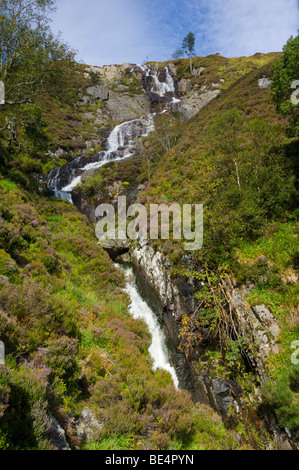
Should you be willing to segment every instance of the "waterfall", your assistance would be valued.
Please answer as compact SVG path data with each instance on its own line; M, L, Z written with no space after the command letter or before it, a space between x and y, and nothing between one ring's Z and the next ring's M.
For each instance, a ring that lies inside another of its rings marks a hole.
M72 191L81 181L83 174L89 170L96 169L109 162L121 160L134 156L136 151L136 138L145 137L154 130L154 118L155 114L150 114L130 121L124 122L114 127L107 140L107 146L106 150L90 156L80 156L61 167L55 168L49 173L48 180L48 189L53 193L55 197L66 200L72 203ZM176 388L180 385L175 369L169 362L165 336L154 312L142 298L138 290L133 274L133 269L120 267L125 273L127 281L125 290L131 299L129 310L133 318L143 319L147 325L152 338L152 342L149 351L153 361L153 370L160 368L169 372ZM144 65L139 67L149 79L151 91L160 97L164 97L166 93L174 93L175 89L174 82L167 67L162 70L163 76L163 81L159 81L158 72Z
M151 77L153 82L153 84L150 91L160 96L160 97L164 97L166 93L173 93L175 92L175 88L174 81L169 72L169 70L167 66L165 68L165 75L166 73L165 81L161 82L158 78L158 74L156 69L153 70L149 67L146 65L138 65L139 68L144 72L145 72L146 77Z
M107 141L107 149L91 156L83 156L78 157L62 167L55 168L48 174L48 189L55 197L72 202L72 192L77 185L81 182L82 175L89 170L97 169L108 162L122 160L134 156L136 150L134 141L141 137L146 137L150 132L154 130L154 119L155 113L117 125L111 132ZM150 92L162 98L168 93L175 94L175 84L167 66L157 71L155 67L144 65L136 65L144 74L145 78L149 80ZM173 95L171 103L178 101ZM166 98L171 99L171 95ZM162 113L167 111L165 109Z
M146 137L150 132L154 130L154 113L140 118L125 122L116 126L109 135L107 143L107 150L99 152L98 154L89 158L82 156L75 159L65 166L56 168L49 173L48 180L48 189L53 193L55 197L72 202L71 192L81 181L82 176L87 170L96 169L109 162L121 160L134 156L135 150L135 140L141 137Z
M133 269L130 267L123 268L125 267L116 265L122 269L126 276L127 282L125 290L129 296L131 302L129 307L129 311L134 318L144 320L147 325L152 338L152 342L149 351L153 360L153 370L160 368L169 372L176 388L178 388L179 384L178 378L174 367L170 364L164 334L155 314L149 306L146 301L143 300L139 292L135 280L134 282Z

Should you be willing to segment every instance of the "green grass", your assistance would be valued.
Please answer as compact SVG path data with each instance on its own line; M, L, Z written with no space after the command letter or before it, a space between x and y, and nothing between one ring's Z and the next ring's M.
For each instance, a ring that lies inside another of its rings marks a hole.
M107 438L103 438L102 440L91 443L85 444L84 449L87 450L95 450L99 451L108 450L134 450L134 437L125 435L121 436L112 436Z
M0 182L0 184L4 190L5 189L7 192L11 192L14 191L18 189L18 185L14 182L10 180L6 179L1 179Z
M89 329L89 330L81 332L81 345L85 348L90 349L95 348L104 349L108 351L110 350L109 346L111 335L109 332L105 332L99 337L98 337L93 333L91 329Z
M260 256L266 256L267 259L275 264L283 275L283 270L290 266L294 257L298 251L299 245L298 235L299 233L299 223L287 223L277 224L273 223L268 225L264 230L266 232L265 236L260 238L257 242L253 243L248 241L241 243L238 249L238 254L241 260L245 260L253 262L255 260Z

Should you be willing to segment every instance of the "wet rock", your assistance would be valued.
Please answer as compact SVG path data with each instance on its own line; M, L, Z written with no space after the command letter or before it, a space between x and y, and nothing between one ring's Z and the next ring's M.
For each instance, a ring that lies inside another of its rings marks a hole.
M129 252L125 253L116 257L115 261L119 263L129 263L131 259L129 253L127 253Z

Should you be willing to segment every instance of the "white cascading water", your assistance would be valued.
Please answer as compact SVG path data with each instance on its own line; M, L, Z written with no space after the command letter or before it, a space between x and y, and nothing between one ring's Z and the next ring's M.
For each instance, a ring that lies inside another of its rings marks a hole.
M143 72L145 72L145 73L147 77L152 77L154 83L150 91L162 97L168 92L173 93L175 92L175 88L174 81L170 74L169 75L169 70L167 66L165 67L166 77L165 82L160 82L157 75L157 71L156 70L152 71L147 65L138 65Z
M150 132L154 130L154 113L134 120L125 122L115 127L110 134L107 143L107 150L99 153L97 160L79 167L77 166L82 157L79 157L68 165L69 174L67 183L63 187L60 182L64 178L61 178L61 167L56 168L50 172L48 180L48 187L55 197L66 200L72 203L72 192L81 181L83 173L89 170L99 168L110 161L117 161L134 156L134 139L141 137L146 137ZM158 78L158 71L145 65L137 65L145 74L146 77L151 77L153 83L151 88L151 92L163 98L166 93L175 93L175 88L174 81L170 74L167 65L165 68L165 78L162 83ZM180 101L173 97L172 102ZM165 109L162 113L167 111Z
M75 172L79 170L81 174L74 176L68 184L60 189L57 189L60 175L60 168L55 169L49 179L48 186L55 196L62 199L67 200L72 203L71 191L81 182L83 172L93 169L96 169L111 161L115 161L122 160L126 158L134 156L135 145L134 140L140 137L146 137L150 132L154 130L154 114L146 116L143 116L139 119L128 121L116 126L110 134L107 143L107 150L100 152L98 161L87 164L80 168L76 168Z
M153 370L160 368L169 372L172 378L175 387L178 388L179 382L175 369L170 363L168 358L168 354L165 342L165 337L155 314L149 306L142 298L139 292L134 279L133 269L129 267L125 267L116 265L122 269L126 276L127 282L125 290L129 296L131 301L129 308L131 315L136 319L143 319L147 325L152 338L152 342L149 351L153 360Z
M153 115L145 116L139 119L125 122L115 127L110 134L108 140L108 147L106 152L101 156L101 160L96 162L90 163L81 168L81 170L86 171L99 168L110 161L118 161L133 156L134 142L134 137L144 137L148 135L148 133L154 130L153 121ZM81 182L81 175L79 175L68 185L61 189L63 190L61 191L70 192ZM138 125L142 122L141 132L137 132ZM121 153L119 153L121 149Z
M82 157L79 157L66 166L69 173L66 178L70 181L63 188L61 182L63 180L62 167L55 168L49 175L48 182L48 187L56 197L66 200L72 203L72 190L81 182L82 174L86 171L99 168L110 161L115 161L134 156L135 148L134 140L140 137L144 137L154 130L154 113L116 126L109 135L107 143L107 150L99 153L94 162L88 163L82 167L80 165ZM160 368L169 372L172 378L175 387L179 388L179 381L175 369L169 362L165 338L162 328L160 326L155 314L149 306L142 298L138 290L134 277L132 268L126 268L116 265L126 273L127 281L125 290L129 295L131 302L129 310L134 318L143 319L147 325L152 338L152 342L149 351L152 357L154 370ZM166 80L162 83L158 79L156 70L152 72L147 66L139 66L146 74L146 76L151 76L153 80L152 92L162 97L168 92L174 93L175 89L173 80L169 73L167 66L166 69Z

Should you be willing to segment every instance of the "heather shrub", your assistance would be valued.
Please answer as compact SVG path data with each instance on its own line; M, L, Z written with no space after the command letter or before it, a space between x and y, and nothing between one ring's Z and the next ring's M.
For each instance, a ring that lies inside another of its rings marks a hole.
M112 405L111 405L103 410L102 415L104 419L105 425L103 434L108 436L113 435L119 436L120 435L126 434L130 435L143 433L145 430L145 425L141 415L130 406L123 401L120 401Z
M2 249L0 249L0 275L4 275L9 277L9 279L13 279L15 278L17 273L18 273L18 268L16 262L11 257L11 256Z
M47 344L46 359L46 363L51 372L50 376L52 379L57 377L60 378L65 378L69 377L74 374L77 365L76 360L76 356L78 349L78 340L71 338L67 336L61 336L57 339L53 339Z
M181 390L177 393L173 393L173 389L170 385L164 392L163 402L161 407L155 412L159 415L155 417L158 421L162 432L169 434L171 436L175 436L183 440L191 436L195 431L195 423L193 420L193 415L192 411L193 405L189 394L187 391Z
M28 279L21 285L14 285L8 284L4 285L0 292L0 303L6 312L22 326L22 338L20 338L20 343L27 348L31 349L44 342L48 338L49 334L56 332L61 334L65 333L74 334L77 332L77 323L72 312L67 305L60 300L52 296L48 293L35 281Z
M47 411L48 405L47 397L48 379L49 370L42 368L32 368L24 365L13 371L10 376L6 375L7 383L6 387L10 388L8 407L0 421L3 434L5 434L8 448L17 449L36 449L46 445L46 436L51 424Z

